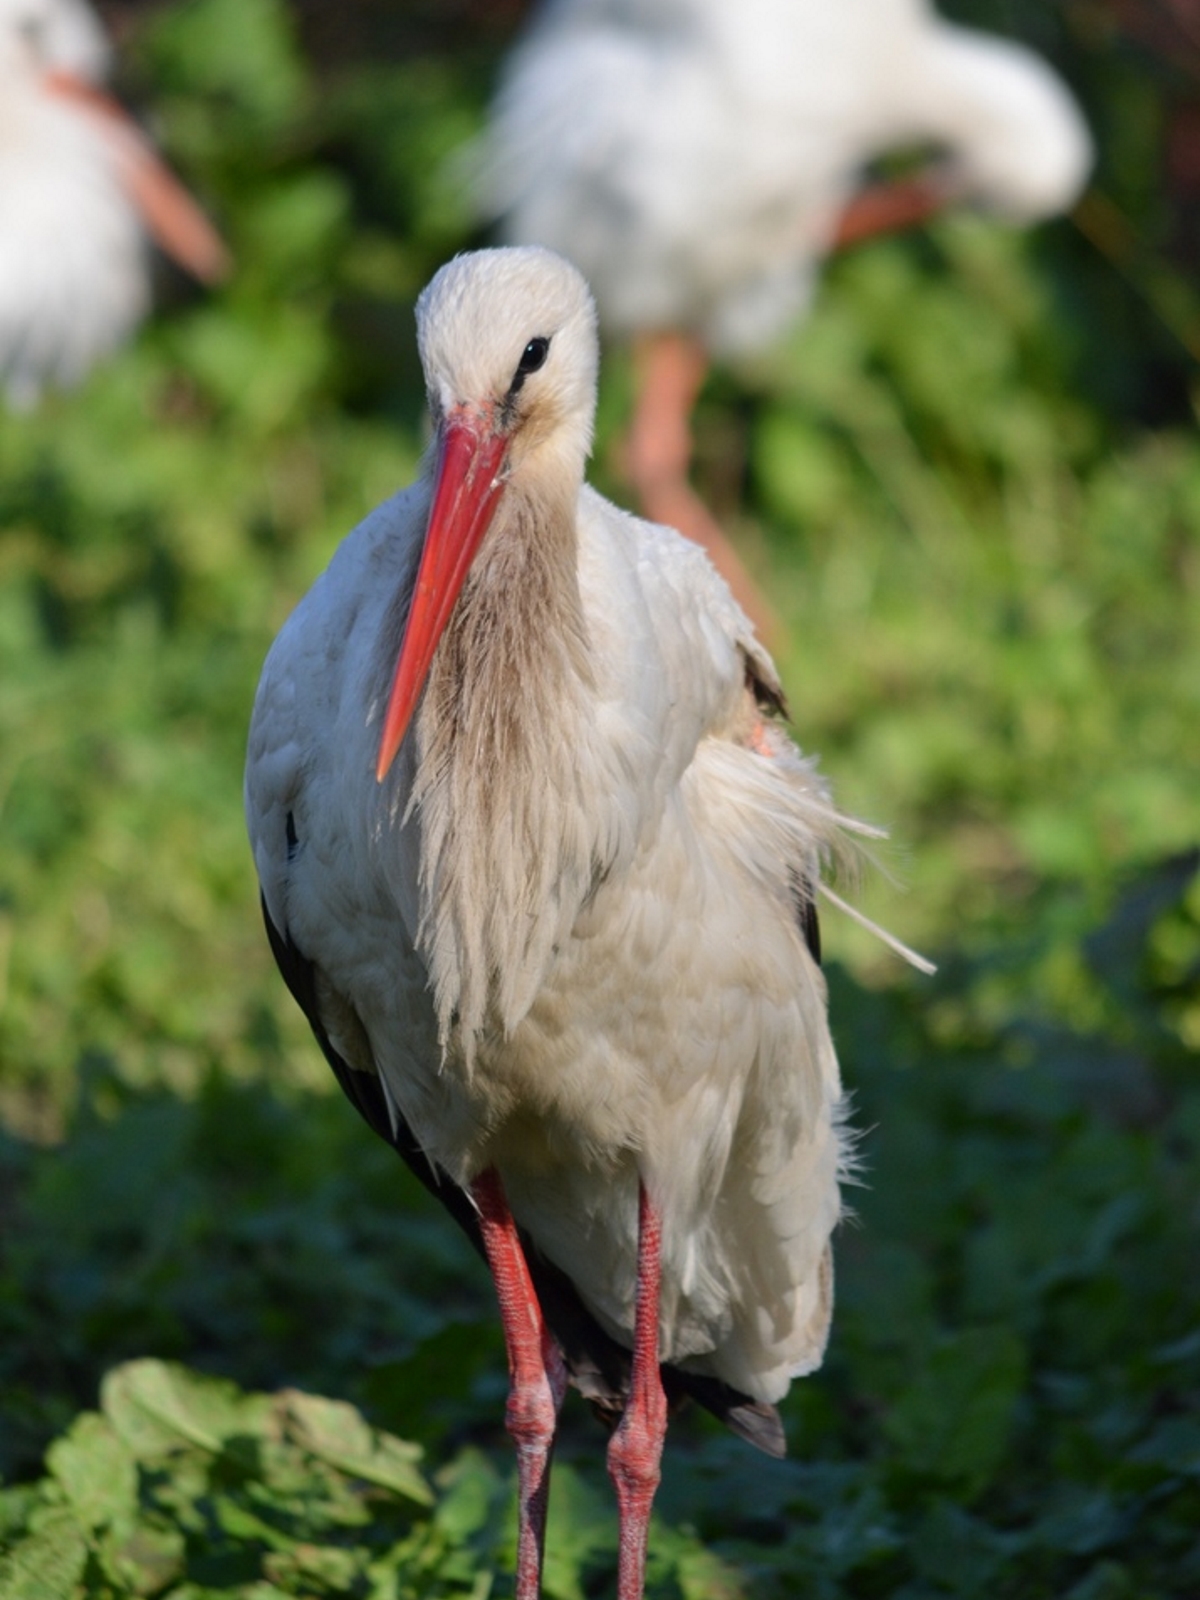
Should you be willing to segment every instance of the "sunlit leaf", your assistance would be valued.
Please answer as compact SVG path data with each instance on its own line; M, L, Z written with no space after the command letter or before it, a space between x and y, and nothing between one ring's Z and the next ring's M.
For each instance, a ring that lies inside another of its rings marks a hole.
M419 1447L370 1427L352 1405L292 1390L285 1398L286 1425L289 1436L304 1448L342 1470L389 1489L421 1505L432 1505L433 1495L417 1467L421 1454Z
M109 1420L94 1413L83 1413L73 1424L67 1435L53 1444L47 1454L46 1463L50 1473L61 1487L81 1526L87 1530L107 1524L125 1525L133 1516L138 1505L138 1484L135 1458Z
M178 1365L147 1359L129 1363L107 1374L100 1389L103 1411L122 1440L139 1456L151 1457L187 1444L215 1454L236 1434L259 1432L270 1408L266 1397L245 1396L230 1382L203 1376Z
M7 1600L59 1600L73 1594L87 1562L88 1548L84 1533L70 1511L63 1509L52 1511L40 1517L30 1533L0 1554L0 1590Z

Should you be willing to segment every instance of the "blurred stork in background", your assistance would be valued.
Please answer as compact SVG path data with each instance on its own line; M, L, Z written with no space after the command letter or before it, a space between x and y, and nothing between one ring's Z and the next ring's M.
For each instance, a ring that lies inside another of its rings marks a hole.
M98 19L83 0L0 0L0 378L12 406L32 405L46 387L70 387L128 337L148 311L151 299L150 240L202 283L216 282L228 271L228 253L210 222L160 159L141 130L101 88L110 68L111 49Z
M1016 223L1032 223L1070 207L1087 179L1092 153L1088 130L1070 93L1046 63L1022 45L946 23L926 0L548 0L503 72L481 158L481 199L508 242L546 244L570 257L591 281L606 332L634 342L637 395L626 448L626 469L647 517L680 528L705 545L745 607L770 631L771 616L710 512L688 484L691 410L712 357L733 357L764 347L808 306L824 255L875 233L914 224L951 203L972 202ZM930 158L915 176L888 185L863 182L868 163L901 148L927 150Z

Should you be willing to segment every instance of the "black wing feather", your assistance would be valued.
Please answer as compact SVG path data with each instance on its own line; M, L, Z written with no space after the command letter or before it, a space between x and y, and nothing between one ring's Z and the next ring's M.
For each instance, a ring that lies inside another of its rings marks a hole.
M816 904L815 884L810 880L797 877L793 883L793 898L798 922L807 947L817 965L821 966L822 954L820 927Z
M822 956L819 920L816 907L815 882L798 880L793 883L793 891L799 924L807 947L815 962L820 966ZM788 707L782 690L762 678L749 658L745 656L746 686L764 717L788 718Z

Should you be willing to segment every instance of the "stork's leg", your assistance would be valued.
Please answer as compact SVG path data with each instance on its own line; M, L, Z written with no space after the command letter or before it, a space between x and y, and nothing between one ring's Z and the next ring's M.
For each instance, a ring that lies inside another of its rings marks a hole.
M510 1389L505 1423L517 1449L519 1516L515 1600L538 1600L549 1489L550 1462L558 1416L568 1383L563 1359L545 1324L516 1227L498 1173L491 1168L474 1181L470 1188L479 1210L482 1238L496 1288L509 1363Z
M639 1185L639 1235L634 1345L629 1394L624 1415L608 1446L608 1469L617 1493L619 1517L618 1600L642 1600L649 1517L660 1474L660 1464L666 1429L667 1404L660 1376L658 1341L661 1276L661 1220L643 1185Z
M658 332L641 336L634 345L635 401L626 447L628 471L637 491L653 493L656 485L664 481L687 479L692 453L691 415L708 370L708 357L700 343L688 335L675 332Z
M708 369L708 356L700 344L685 334L667 332L642 336L634 348L636 400L625 448L625 464L643 514L650 520L674 527L705 548L737 600L767 641L777 643L782 633L778 620L743 564L738 553L688 479L692 453L691 414Z

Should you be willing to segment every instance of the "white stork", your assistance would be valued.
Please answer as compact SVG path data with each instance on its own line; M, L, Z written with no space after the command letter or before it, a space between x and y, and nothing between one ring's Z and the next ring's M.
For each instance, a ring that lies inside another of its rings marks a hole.
M215 230L128 115L100 88L109 69L110 47L97 19L84 0L0 0L0 382L14 406L32 405L45 387L70 387L127 338L150 308L149 239L200 280L211 284L226 273L229 258Z
M776 671L702 551L674 532L622 513L583 483L593 424L598 346L591 295L575 268L539 247L461 255L437 273L416 306L435 446L422 480L381 505L345 541L270 650L254 706L245 783L248 821L272 949L349 1098L445 1203L486 1257L496 1282L513 1380L507 1420L518 1448L520 1515L517 1596L531 1600L538 1590L550 1447L568 1379L617 1422L608 1453L621 1511L620 1600L641 1594L646 1529L670 1400L690 1394L767 1452L784 1451L775 1402L822 1358L832 1306L830 1236L839 1216L840 1088L818 955L815 903L823 863L840 849L845 826L819 776L782 730Z
M480 155L480 199L509 243L539 243L566 254L589 278L606 332L634 342L639 391L626 450L628 471L645 515L681 528L706 544L745 604L755 593L715 520L687 484L690 412L712 356L734 357L767 345L808 305L822 259L833 247L921 219L949 202L970 200L1015 222L1037 221L1069 207L1085 181L1092 154L1087 128L1067 88L1038 56L1015 43L947 23L923 0L548 0L506 65ZM864 167L890 150L924 146L940 153L936 163L906 183L862 189Z

